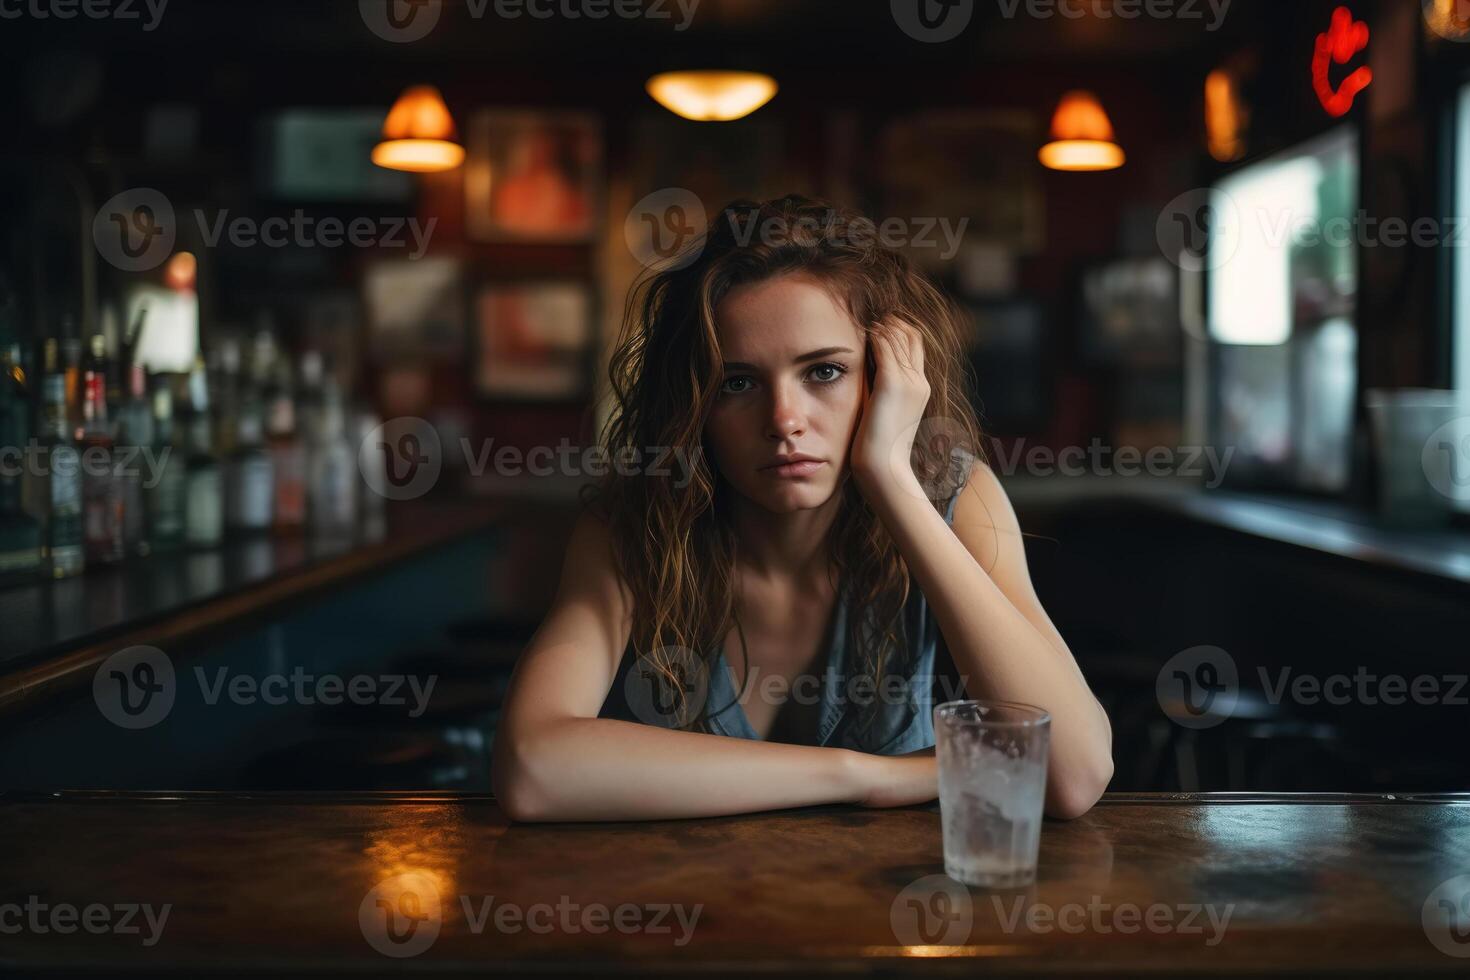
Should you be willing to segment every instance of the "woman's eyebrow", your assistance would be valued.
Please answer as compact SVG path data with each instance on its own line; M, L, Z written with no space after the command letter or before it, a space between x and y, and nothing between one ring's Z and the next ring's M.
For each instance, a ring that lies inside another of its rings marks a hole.
M849 354L854 353L852 349L844 347L825 347L800 355L793 359L793 363L798 364L839 354ZM727 361L723 363L725 370L739 369L756 370L756 366L745 362Z

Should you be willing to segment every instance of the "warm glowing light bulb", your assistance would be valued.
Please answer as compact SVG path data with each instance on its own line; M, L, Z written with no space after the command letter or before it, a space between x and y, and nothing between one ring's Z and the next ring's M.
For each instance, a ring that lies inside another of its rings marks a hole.
M465 149L457 143L453 119L435 86L421 85L408 88L397 100L385 120L382 140L372 151L372 161L382 167L413 172L434 172L455 168L464 161Z
M1123 165L1126 158L1122 148L1115 143L1111 122L1097 98L1091 92L1075 91L1064 95L1053 117L1051 142L1042 147L1039 153L1040 160L1048 168L1065 171L1098 171L1115 169Z
M646 86L648 93L665 108L684 118L697 121L732 121L749 115L770 101L779 89L775 79L768 75L745 71L700 70L667 72L650 78Z

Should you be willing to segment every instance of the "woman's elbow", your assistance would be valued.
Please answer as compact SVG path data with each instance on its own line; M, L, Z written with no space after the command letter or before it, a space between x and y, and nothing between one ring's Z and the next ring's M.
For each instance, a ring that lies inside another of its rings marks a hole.
M533 793L523 780L512 777L497 777L493 782L493 790L497 804L502 812L513 822L537 822L547 819L545 811L537 801Z
M491 783L496 802L503 813L514 822L536 822L551 819L542 794L531 775L531 767L525 757L523 740L508 732L500 736L505 740L497 745L492 764Z
M1108 786L1114 774L1114 765L1110 755L1101 758L1091 772L1071 778L1055 787L1047 802L1046 815L1061 820L1077 819L1091 810Z

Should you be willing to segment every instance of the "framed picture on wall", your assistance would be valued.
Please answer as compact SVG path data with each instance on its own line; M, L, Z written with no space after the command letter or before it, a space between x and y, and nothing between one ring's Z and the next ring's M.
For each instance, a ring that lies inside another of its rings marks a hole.
M557 401L589 396L590 364L594 332L592 291L586 283L578 281L552 281L536 283L493 283L480 286L473 300L476 342L475 389L484 397L534 401Z
M521 110L481 110L469 115L467 130L467 157L464 169L465 224L468 237L483 241L566 243L590 242L598 231L603 174L603 142L600 122L594 114Z
M1045 133L1040 120L1025 111L933 110L892 119L880 132L871 163L877 183L877 211L888 216L947 218L954 224L966 218L964 233L970 241L988 242L1020 254L1034 254L1045 246L1045 201L1035 155ZM931 264L938 249L909 249L920 263Z
M426 256L417 260L397 259L372 261L364 268L363 295L371 354L379 360L392 361L406 358L452 360L463 356L465 325L462 268L459 259L447 256Z

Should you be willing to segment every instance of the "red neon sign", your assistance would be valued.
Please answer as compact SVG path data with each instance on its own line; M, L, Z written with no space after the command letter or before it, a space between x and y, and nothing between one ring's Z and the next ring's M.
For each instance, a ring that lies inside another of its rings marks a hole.
M1367 48L1370 36L1368 25L1364 22L1354 20L1353 14L1345 7L1338 7L1333 13L1329 32L1317 36L1312 64L1314 89L1325 110L1333 117L1343 116L1351 109L1357 95L1373 81L1372 68L1361 66L1346 77L1335 89L1329 76L1332 65L1346 65L1360 52Z

